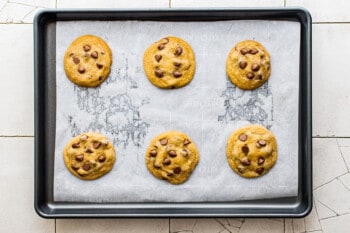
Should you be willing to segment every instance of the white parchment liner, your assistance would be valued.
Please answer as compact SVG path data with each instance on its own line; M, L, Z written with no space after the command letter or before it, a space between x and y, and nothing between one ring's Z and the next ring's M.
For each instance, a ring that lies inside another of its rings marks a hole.
M227 201L296 196L298 188L298 92L300 36L300 24L296 22L280 21L233 21L199 22L98 21L81 21L77 22L58 22L56 30L56 75L57 83L56 134L54 182L54 201L113 202L146 202L151 201L182 202ZM233 172L226 161L226 144L229 136L236 128L252 123L261 124L269 128L276 136L278 145L278 159L274 168L264 176L256 179L244 179ZM195 75L191 83L183 88L172 90L158 89L149 82L143 71L143 53L150 44L169 35L177 36L187 41L193 48L197 64ZM147 169L145 163L145 151L153 137L166 130L179 130L189 135L197 145L200 155L199 163L188 181L180 185L173 185L155 178ZM108 43L113 53L113 62L110 76L99 88L81 88L68 81L63 68L63 59L66 49L74 39L84 34L92 34L100 36ZM73 176L65 167L62 153L66 144L75 135L90 131L96 131L106 135L114 144L117 155L115 166L108 174L94 181L83 181ZM272 72L269 81L259 89L252 91L243 91L235 87L227 78L225 66L227 56L232 47L238 42L247 39L253 39L261 42L270 53Z

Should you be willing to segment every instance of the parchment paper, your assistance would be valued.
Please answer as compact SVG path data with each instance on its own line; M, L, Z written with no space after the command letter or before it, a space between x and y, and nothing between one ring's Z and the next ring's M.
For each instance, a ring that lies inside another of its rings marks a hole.
M81 21L77 22L58 22L56 30L57 61L56 72L57 86L55 166L54 175L54 201L113 202L147 202L151 201L180 202L229 201L296 196L298 187L298 102L299 57L300 41L300 24L296 22L280 21L232 21L198 22L98 21ZM194 49L197 65L195 75L191 83L183 88L171 90L162 90L152 85L145 76L143 69L143 53L150 44L168 35L177 36L187 41ZM269 128L276 135L278 146L278 157L276 165L268 174L256 179L243 179L232 171L226 159L226 144L229 136L237 127L257 123ZM200 155L199 163L188 181L180 185L173 185L155 178L147 169L145 163L145 151L153 137L166 130L179 130L189 135L197 145ZM99 88L82 88L71 83L66 76L63 67L63 56L70 43L77 37L84 34L92 34L100 36L109 44L113 53L113 62L110 76ZM84 181L75 177L66 169L63 159L63 149L70 139L78 134L91 131L97 131L107 136L114 144L117 156L114 168L106 175L94 181ZM232 47L238 42L246 39L253 39L261 42L270 53L272 73L268 82L254 91L243 91L235 87L227 78L225 66L227 56Z

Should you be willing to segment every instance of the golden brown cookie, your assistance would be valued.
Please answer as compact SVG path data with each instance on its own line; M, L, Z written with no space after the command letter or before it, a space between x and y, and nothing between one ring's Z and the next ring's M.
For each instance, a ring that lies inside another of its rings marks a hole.
M64 150L64 161L66 166L72 174L84 180L91 180L96 179L102 176L110 171L114 165L116 156L114 148L111 142L104 136L98 133L94 132L80 134L73 138L66 146Z
M99 85L107 78L109 74L112 61L112 53L108 45L105 41L98 37L93 35L83 35L74 40L68 48L65 54L64 59L64 67L66 74L71 81L76 84L80 86L89 87L95 87Z
M173 36L168 36L154 43L145 51L144 56L144 69L147 76L151 83L156 86L160 88L179 88L188 84L192 80L195 70L196 65L194 53L192 49L188 43L181 39Z
M241 89L250 90L257 88L264 84L269 78L271 73L270 60L270 56L268 52L259 42L251 40L244 40L235 45L229 53L226 63L226 69L228 76L232 82L234 84Z
M229 164L234 171L238 174L243 177L250 178L258 177L263 175L267 173L274 165L276 161L277 157L277 145L276 140L273 134L268 130L264 127L259 125L249 125L244 127L240 128L233 132L228 141L227 146L227 159Z
M185 134L181 132L175 131L168 131L163 133L156 136L151 142L147 150L146 155L146 164L149 171L155 176L160 179L165 180L173 184L180 184L186 181L189 177L192 172L195 168L199 160L199 156L197 148L194 142Z

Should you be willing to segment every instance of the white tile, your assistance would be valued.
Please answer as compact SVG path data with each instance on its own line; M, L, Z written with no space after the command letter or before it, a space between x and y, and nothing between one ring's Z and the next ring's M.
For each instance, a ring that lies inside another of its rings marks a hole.
M275 221L268 219L246 219L243 223L239 232L240 233L282 233L284 230L284 223L279 221Z
M350 228L350 214L346 214L348 215L344 215L331 218L322 220L321 221L322 228L324 233L348 233Z
M337 141L340 147L350 147L350 138L337 138Z
M348 60L347 56L350 52L350 46L347 45L350 40L350 24L313 24L313 52L312 56L313 62L313 135L328 136L350 136L350 121L348 120L350 112L350 97L349 93L350 79L348 78Z
M0 50L3 56L0 56L0 64L2 64L1 74L0 97L0 109L5 109L5 111L1 111L0 118L0 135L33 135L34 113L33 94L33 42L32 25L8 24L0 24Z
M47 220L40 217L35 213L33 202L34 194L34 181L33 146L34 141L33 138L0 138L0 156L2 163L2 169L0 169L0 177L2 177L0 184L0 204L1 208L0 215L0 232L15 232L38 233L55 233L55 224L54 220Z
M349 203L350 191L337 179L336 179L331 182L322 186L314 191L314 195L315 199L319 201L327 207L339 215L344 214L350 213L350 201Z
M347 167L349 171L350 169L350 147L340 147L341 153L345 162L345 163Z
M70 232L79 233L97 233L126 233L124 232L133 233L140 233L138 232L147 233L169 233L169 219L57 219L56 222L56 233L72 233Z
M218 233L224 230L225 228L214 219L197 219L197 220L192 230L193 232L194 233Z
M302 219L293 219L292 222L293 232L296 233L300 233L305 232L305 223L304 218L300 218Z
M171 0L171 6L172 8L191 7L274 7L278 6L283 7L284 5L284 0L215 0L217 1L209 0Z
M238 219L228 218L227 220L230 226L238 227L242 227L241 226L243 222L243 219Z
M339 178L339 179L345 187L349 190L350 190L350 173L348 173L340 177Z
M55 0L16 0L14 1L0 1L0 23L32 23L35 13L44 8L54 8L55 6Z
M346 173L347 169L346 167L336 140L337 139L314 138L313 141L313 184L315 188L328 182Z
M315 200L315 206L317 210L318 216L319 219L323 219L333 217L337 215L334 211L333 211L317 200Z
M301 6L306 8L311 12L312 16L314 22L340 22L345 21L350 22L350 16L348 12L350 6L350 2L347 0L321 0L323 1L315 0L286 0L286 6Z
M312 210L308 216L304 218L305 222L305 228L307 232L312 231L321 230L321 226L319 221L318 216L315 205L314 205Z
M117 0L88 0L90 1L82 0L73 0L75 1L67 0L57 0L57 7L60 8L117 8L168 8L169 6L169 1L167 0L135 0L131 1Z
M188 230L192 230L197 220L192 218L184 219L178 218L180 219L174 218L176 219L170 219L170 232L178 232Z

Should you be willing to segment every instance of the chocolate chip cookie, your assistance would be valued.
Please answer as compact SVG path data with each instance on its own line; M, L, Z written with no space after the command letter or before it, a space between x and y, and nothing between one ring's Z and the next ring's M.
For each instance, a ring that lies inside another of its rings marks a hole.
M199 160L199 156L197 148L194 142L185 134L181 132L175 131L168 131L156 136L151 142L146 153L146 164L149 171L155 176L160 179L165 180L173 184L180 184L186 181L189 177L192 172L195 168Z
M173 36L168 36L154 43L145 51L144 56L144 69L147 76L151 83L156 86L160 88L179 88L184 86L188 84L192 79L194 75L196 65L194 53L192 49L188 43L181 39Z
M72 174L84 180L93 180L98 178L109 172L112 168L115 162L116 154L113 146L111 142L104 136L98 133L94 132L80 134L73 138L66 146L64 150L64 161L66 166Z
M273 134L268 130L264 127L259 125L249 125L244 127L240 128L233 132L228 141L227 146L227 159L229 164L234 171L238 174L243 177L250 178L258 177L263 175L267 173L274 165L276 161L277 157L277 145L276 140Z
M226 69L228 76L232 82L234 84L238 87L245 90L250 90L258 88L266 82L270 76L271 72L270 61L270 56L268 52L259 42L251 40L244 40L235 45L229 53L226 63Z
M112 61L112 54L111 50L106 42L100 38L96 36L92 35L83 35L74 40L68 48L65 54L64 59L64 67L67 77L74 83L80 86L89 87L95 87L99 85L107 78L109 74Z

